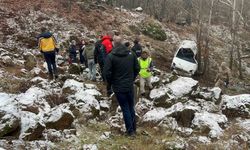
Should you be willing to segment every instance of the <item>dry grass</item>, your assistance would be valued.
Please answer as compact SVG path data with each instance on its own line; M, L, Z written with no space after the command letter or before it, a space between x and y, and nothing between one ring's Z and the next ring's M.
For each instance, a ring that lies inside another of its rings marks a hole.
M66 149L65 147L73 149L78 149L84 145L85 144L97 144L99 150L152 150L163 150L165 149L164 144L158 144L157 141L161 141L163 140L168 141L172 141L176 138L173 136L171 137L163 132L161 132L157 131L152 128L148 127L139 127L138 132L138 133L135 139L132 139L127 137L123 135L111 135L109 139L103 140L99 140L99 137L105 132L110 131L110 127L107 124L98 122L99 123L92 124L88 124L79 128L80 134L78 138L80 139L80 143L66 143L68 142L59 143L57 149ZM149 134L147 135L141 133L145 133L144 131Z

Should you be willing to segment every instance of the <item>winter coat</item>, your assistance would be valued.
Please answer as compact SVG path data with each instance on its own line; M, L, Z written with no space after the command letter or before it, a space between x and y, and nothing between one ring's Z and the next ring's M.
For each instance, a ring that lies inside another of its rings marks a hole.
M113 47L111 40L111 37L109 36L104 36L102 39L102 45L104 46L106 54L108 54L112 51Z
M138 43L136 42L132 48L131 50L136 54L137 58L141 57L142 50L142 46Z
M94 46L90 45L86 46L86 47L84 51L84 54L85 58L89 60L90 59L94 59L95 58L94 53ZM96 62L96 61L95 60L95 62Z
M40 34L38 38L39 39L39 43L38 46L41 52L51 52L55 50L56 48L56 41L53 35L51 34L53 33L47 32Z
M104 71L104 76L109 84L111 84L114 92L128 92L132 90L134 81L138 74L140 70L139 64L138 63L137 58L134 53L128 50L124 45L120 44L121 45L116 46L112 51L107 57L105 62Z
M101 48L102 46L102 41L100 40L96 42L95 45L95 49L94 54L96 59L99 64L104 64L104 56L102 55L104 55Z
M69 53L72 54L76 54L77 53L77 49L76 45L70 45L69 49Z

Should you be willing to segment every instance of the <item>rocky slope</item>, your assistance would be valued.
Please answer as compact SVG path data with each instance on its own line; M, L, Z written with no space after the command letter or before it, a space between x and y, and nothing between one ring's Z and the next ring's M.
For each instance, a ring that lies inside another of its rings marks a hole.
M0 78L0 118L0 148L5 149L88 149L94 150L99 149L201 149L209 148L214 149L248 149L250 145L250 94L236 95L226 95L222 93L220 88L202 87L200 83L192 78L176 76L165 71L171 61L171 57L174 52L173 48L183 39L195 39L192 27L180 27L170 24L164 25L144 14L125 10L116 10L104 5L96 5L85 2L73 3L70 9L64 1L57 0L53 1L20 1L11 0L0 2L0 36ZM68 66L64 52L70 39L93 38L104 30L119 30L127 40L132 40L136 33L150 31L146 35L142 35L143 43L150 41L154 49L152 57L157 58L156 66L164 71L156 70L153 80L155 88L148 94L147 98L138 98L136 105L138 124L138 135L136 139L131 140L121 136L124 129L121 112L114 98L107 98L103 93L104 86L101 82L93 83L87 80L87 69L76 64ZM57 38L61 46L61 52L57 57L60 73L59 79L55 81L48 81L44 63L40 53L36 48L36 37L42 26L49 27ZM220 40L214 43L215 47L211 57L223 52L224 45L220 45L226 36L220 34L223 28L214 26L214 36ZM165 35L161 33L151 38L151 22L157 25L156 31L164 31ZM220 63L219 58L214 57L210 59L215 62L214 66ZM167 40L160 42L162 38ZM158 37L160 40L153 39Z

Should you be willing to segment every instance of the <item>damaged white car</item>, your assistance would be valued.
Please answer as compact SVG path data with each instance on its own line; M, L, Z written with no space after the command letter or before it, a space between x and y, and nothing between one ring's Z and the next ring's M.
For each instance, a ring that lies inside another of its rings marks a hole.
M171 70L175 71L179 74L185 73L186 74L190 76L194 75L197 71L198 67L198 63L196 59L197 51L197 45L195 41L185 40L180 44L180 45L177 51L174 56L171 66Z

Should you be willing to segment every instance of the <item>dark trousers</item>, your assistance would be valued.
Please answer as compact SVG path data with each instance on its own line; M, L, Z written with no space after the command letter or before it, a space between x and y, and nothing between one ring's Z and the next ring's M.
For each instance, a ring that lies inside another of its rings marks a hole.
M83 55L83 50L81 50L79 51L80 63L83 64L85 63L85 59Z
M52 52L44 52L44 57L47 64L48 70L50 75L57 74L57 68L55 58L55 52L54 51Z
M77 63L77 53L71 52L70 55L69 55L72 63Z
M115 92L116 96L117 99L123 113L124 120L127 132L127 134L131 134L136 132L136 125L134 105L134 95L133 91L129 92Z
M104 68L104 63L102 62L98 62L100 69L100 73L103 80L104 82L105 80L103 72Z

